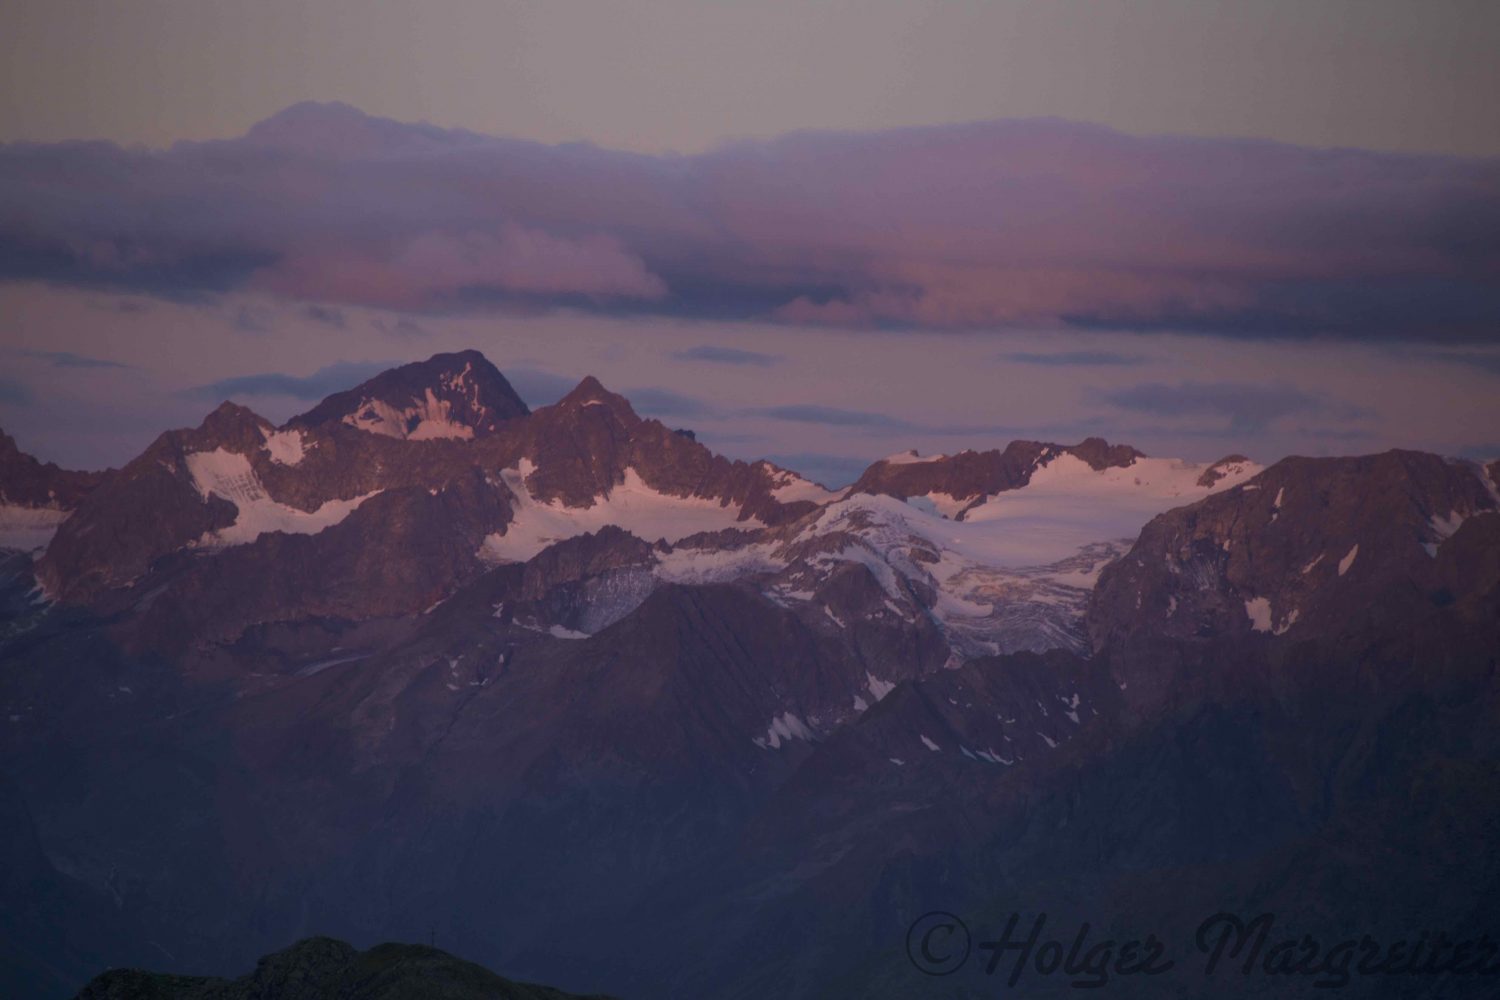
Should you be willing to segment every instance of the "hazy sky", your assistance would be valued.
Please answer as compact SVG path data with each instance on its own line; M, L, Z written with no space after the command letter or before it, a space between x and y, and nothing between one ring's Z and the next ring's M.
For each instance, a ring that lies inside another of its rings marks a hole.
M376 115L546 141L580 140L639 151L699 151L729 137L772 135L800 128L867 129L1048 115L1106 124L1129 132L1262 137L1312 144L1500 156L1500 4L1489 0L955 0L805 0L609 2L469 0L255 0L9 0L0 6L0 139L94 138L161 145L180 138L229 137L287 105L306 100L343 100Z
M950 451L1100 435L1158 454L1205 460L1240 451L1258 459L1415 447L1475 458L1500 454L1500 4L1490 0L944 3L442 3L9 0L0 11L0 425L37 456L77 466L122 465L166 427L191 425L227 397L279 421L389 365L469 346L486 351L534 406L554 400L586 373L732 457L769 457L834 484L894 450Z

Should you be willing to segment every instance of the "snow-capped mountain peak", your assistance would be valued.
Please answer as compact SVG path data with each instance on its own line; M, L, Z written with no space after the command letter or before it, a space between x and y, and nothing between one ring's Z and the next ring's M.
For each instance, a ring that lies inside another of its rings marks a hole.
M480 352L472 351L435 355L428 360L388 370L354 388L329 397L313 409L290 420L288 426L316 427L339 423L379 435L403 439L471 438L494 433L504 421L526 415L529 410L500 372Z

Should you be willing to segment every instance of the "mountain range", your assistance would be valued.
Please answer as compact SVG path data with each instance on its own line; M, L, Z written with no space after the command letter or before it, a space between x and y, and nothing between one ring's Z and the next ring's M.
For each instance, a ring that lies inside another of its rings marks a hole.
M835 491L768 462L730 461L587 378L556 404L531 411L483 354L469 350L390 370L278 425L227 402L193 428L166 432L120 470L75 473L35 461L0 434L0 828L11 864L0 889L0 992L64 997L106 966L169 967L186 975L229 975L300 937L426 941L522 978L625 997L893 997L936 995L905 947L911 922L936 909L994 928L1014 909L1190 940L1197 918L1220 910L1273 911L1300 935L1396 937L1494 927L1500 895L1500 467L1405 450L1358 457L1184 463L1093 438L1072 445L1024 441L946 456L891 455ZM1346 995L1483 996L1494 980L1358 978ZM1320 995L1308 982L1253 975L1218 985L1214 995ZM1125 995L1201 995L1202 979L1111 982ZM999 982L972 968L943 981L944 996L992 996ZM1026 996L1073 991L1061 977L1033 977Z

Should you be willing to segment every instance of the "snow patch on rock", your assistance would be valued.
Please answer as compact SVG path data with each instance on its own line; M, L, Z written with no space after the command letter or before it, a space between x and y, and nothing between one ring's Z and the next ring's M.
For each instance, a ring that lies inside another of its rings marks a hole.
M514 517L504 531L487 535L479 551L480 558L491 563L524 562L555 542L593 532L612 524L648 542L663 540L671 544L696 533L717 531L732 527L753 528L764 526L758 521L738 522L738 509L711 498L681 497L661 492L647 485L634 468L625 469L623 481L587 507L569 507L561 501L543 502L533 497L526 482L536 467L529 459L522 459L516 468L502 471L501 478L514 496ZM693 557L685 555L672 564L684 573L692 568ZM703 569L714 560L704 559L697 568ZM735 561L731 557L719 567L725 569Z
M344 423L370 433L406 440L427 440L448 438L469 439L473 437L473 428L462 422L452 418L452 403L437 398L430 387L424 391L424 398L413 405L399 410L383 400L363 399L352 413L343 418Z
M298 429L268 431L262 427L261 433L265 443L264 447L272 463L296 467L306 455L306 444L302 431Z
M772 474L772 497L780 503L789 503L808 501L821 505L836 498L838 493L826 489L818 483L806 479L792 471L779 469L768 465L768 469Z
M772 719L765 736L752 738L752 743L766 749L778 749L783 743L795 739L812 742L816 736L801 718L790 712L786 712Z
M1294 608L1272 632L1277 636L1284 634L1297 622L1300 617L1300 611Z
M932 496L903 501L887 495L859 494L827 505L815 522L795 536L796 544L831 535L843 544L827 547L811 560L814 568L845 561L864 564L893 601L910 600L910 592L933 595L922 604L953 645L965 656L1057 648L1088 649L1082 621L1087 599L1103 569L1127 550L1143 525L1161 511L1211 493L1212 488L1198 486L1199 466L1167 460L1137 460L1138 468L1097 471L1070 455L1062 455L1037 473L1029 486L995 495L983 506L968 507L962 522L947 517ZM1236 482L1232 476L1214 484L1221 489Z
M1262 597L1257 597L1246 601L1244 606L1251 623L1252 630L1260 632L1272 632L1272 613L1270 599Z
M773 573L784 567L774 557L774 546L766 542L733 549L703 548L676 548L659 556L655 572L657 577L667 582L694 584L724 582L762 573ZM812 596L811 592L801 594L788 592L785 597L808 599Z
M235 522L226 528L204 534L196 544L204 548L219 548L250 543L265 533L315 534L339 523L378 491L348 499L334 499L321 504L317 510L308 512L275 501L267 493L246 456L219 448L213 451L191 453L186 456L187 467L196 488L204 499L215 496L233 503L238 511Z
M976 501L977 497L955 497L943 492L934 492L922 495L907 497L905 503L929 515L935 515L952 521Z
M946 457L945 455L921 456L915 448L905 451L896 453L881 460L884 464L893 465L923 464L938 461Z

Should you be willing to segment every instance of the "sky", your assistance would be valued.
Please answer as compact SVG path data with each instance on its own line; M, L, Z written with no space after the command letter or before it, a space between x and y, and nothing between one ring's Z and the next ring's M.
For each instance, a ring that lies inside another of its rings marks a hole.
M1140 133L1268 137L1301 144L1479 155L1500 155L1500 129L1492 99L1500 90L1500 6L1489 0L1001 0L759 0L753 4L671 0L508 2L504 0L257 0L10 0L0 7L0 139L96 138L164 145L179 139L225 138L299 100L344 101L375 115L549 142L580 141L643 152L700 152L730 138L768 137L799 129L875 129L1052 115Z
M1207 461L1235 451L1260 459L1414 447L1470 457L1500 456L1500 67L1500 5L1462 2L1180 3L424 4L22 3L0 10L0 425L37 456L75 466L122 465L167 427L193 425L225 397L279 421L389 365L469 346L485 351L533 405L546 404L587 373L733 458L769 457L835 485L892 451L942 452L1099 435L1156 453Z

